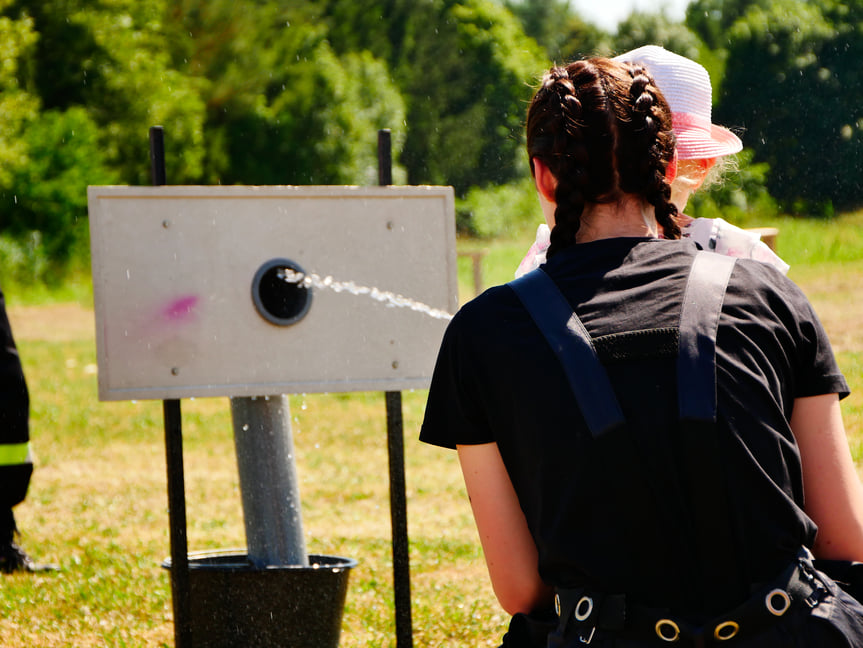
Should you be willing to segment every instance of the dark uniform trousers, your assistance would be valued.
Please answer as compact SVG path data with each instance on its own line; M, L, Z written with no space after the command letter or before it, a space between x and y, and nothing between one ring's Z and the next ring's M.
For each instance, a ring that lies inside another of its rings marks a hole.
M5 299L0 291L0 542L7 542L16 528L11 508L25 499L33 468L29 448L29 395L19 355L15 344L5 306Z

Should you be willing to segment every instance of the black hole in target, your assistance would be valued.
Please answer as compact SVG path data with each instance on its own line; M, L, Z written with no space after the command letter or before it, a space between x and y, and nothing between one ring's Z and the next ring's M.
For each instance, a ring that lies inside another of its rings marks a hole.
M312 293L311 287L303 285L301 278L298 282L291 274L296 273L305 276L304 270L296 263L288 259L272 259L261 266L256 273L252 285L252 299L260 315L273 324L281 326L287 326L297 323L306 315L311 305Z

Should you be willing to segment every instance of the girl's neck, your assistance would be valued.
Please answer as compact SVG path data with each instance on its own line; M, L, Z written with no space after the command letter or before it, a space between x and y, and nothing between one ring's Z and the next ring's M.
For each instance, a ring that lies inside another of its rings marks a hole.
M586 205L581 217L581 222L576 237L576 243L583 243L603 239L621 237L659 237L659 228L654 216L653 206L632 195L624 195L619 201L612 203L591 203Z

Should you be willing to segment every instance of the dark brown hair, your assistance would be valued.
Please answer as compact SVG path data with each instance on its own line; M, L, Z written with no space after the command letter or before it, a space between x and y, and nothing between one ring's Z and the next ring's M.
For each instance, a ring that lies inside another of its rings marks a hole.
M546 74L528 109L527 124L527 148L532 170L534 157L541 159L558 181L555 193L556 210L548 256L574 243L585 203L615 203L625 193L638 195L654 206L656 218L666 238L680 238L680 229L676 222L677 208L670 202L671 190L665 176L667 166L672 159L675 145L670 108L644 67L603 58L592 58L574 62L564 67L553 67Z

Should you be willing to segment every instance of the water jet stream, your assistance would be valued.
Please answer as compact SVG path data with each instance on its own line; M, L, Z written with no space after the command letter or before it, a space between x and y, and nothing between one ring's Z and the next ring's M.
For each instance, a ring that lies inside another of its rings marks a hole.
M299 284L305 287L314 287L320 289L328 289L337 293L344 292L360 296L365 295L393 307L406 308L426 315L436 319L451 320L453 315L445 311L389 291L383 291L375 287L361 286L352 281L335 281L332 276L323 277L314 273L304 273L284 268L279 270L277 276L288 283Z

